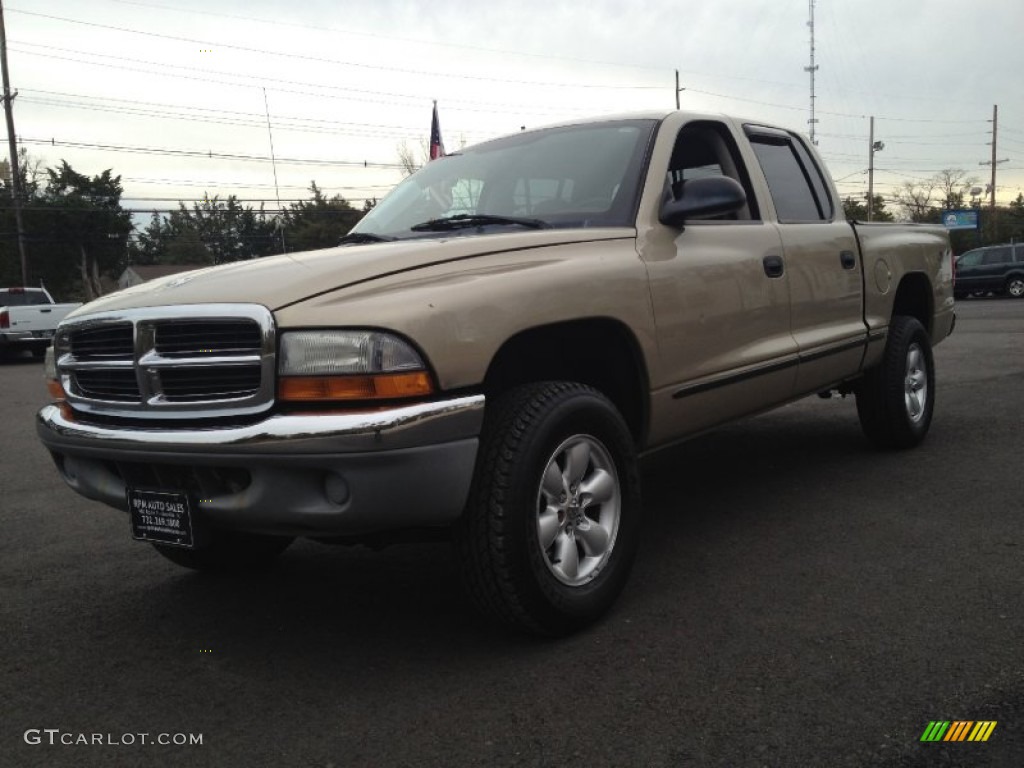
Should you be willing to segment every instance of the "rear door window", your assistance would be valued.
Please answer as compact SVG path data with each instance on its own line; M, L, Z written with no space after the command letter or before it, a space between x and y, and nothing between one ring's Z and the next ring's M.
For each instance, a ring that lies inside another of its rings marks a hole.
M982 262L983 265L994 265L1008 263L1012 260L1011 252L1011 248L1008 246L988 249L983 253Z
M832 206L823 177L807 150L791 136L778 132L763 135L757 132L750 132L751 143L766 178L779 221L783 223L830 221L832 216Z

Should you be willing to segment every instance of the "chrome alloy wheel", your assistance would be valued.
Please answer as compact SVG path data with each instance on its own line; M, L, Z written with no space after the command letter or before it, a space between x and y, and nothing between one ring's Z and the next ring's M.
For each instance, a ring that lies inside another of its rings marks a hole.
M580 586L594 579L608 561L614 547L622 508L619 479L608 451L600 441L590 435L574 435L559 445L547 462L537 495L537 532L542 555L549 570L562 583L569 586Z
M919 422L924 416L929 397L928 380L925 356L920 344L914 343L908 348L904 384L904 400L908 418L914 423Z

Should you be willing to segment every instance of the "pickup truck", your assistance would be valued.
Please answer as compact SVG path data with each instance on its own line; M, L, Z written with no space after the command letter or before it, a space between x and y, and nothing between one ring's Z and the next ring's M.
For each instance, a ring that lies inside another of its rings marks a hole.
M602 118L517 133L433 161L398 185L334 248L203 269L122 291L81 307L61 324L46 368L53 401L37 415L37 429L65 482L78 493L128 513L133 535L179 565L200 570L250 569L268 564L295 538L376 545L407 537L451 536L470 599L489 616L524 631L553 635L573 632L602 616L621 592L637 549L643 516L637 460L652 451L809 394L853 393L865 438L879 448L907 449L922 441L929 429L936 399L932 348L954 329L952 254L946 231L939 226L849 223L814 146L790 130L720 115L672 112Z
M46 288L9 287L0 289L0 357L23 350L30 350L36 358L43 358L59 323L68 313L82 304L80 303L56 304Z

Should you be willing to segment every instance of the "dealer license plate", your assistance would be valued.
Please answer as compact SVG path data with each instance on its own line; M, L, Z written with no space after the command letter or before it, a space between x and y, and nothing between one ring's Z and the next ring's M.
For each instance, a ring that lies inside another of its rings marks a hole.
M128 488L127 494L133 537L138 540L190 548L194 546L191 506L188 496L185 492Z

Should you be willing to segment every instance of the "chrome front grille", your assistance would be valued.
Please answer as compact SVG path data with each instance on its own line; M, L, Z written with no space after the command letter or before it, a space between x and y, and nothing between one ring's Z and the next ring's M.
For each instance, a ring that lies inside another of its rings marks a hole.
M120 322L102 326L84 328L74 333L71 338L71 353L80 360L100 359L117 359L130 360L133 354L134 344L134 329L132 323Z
M272 314L263 306L230 304L148 308L95 314L62 323L55 338L56 366L70 404L81 412L133 418L204 418L243 415L267 410L273 403L276 362L276 344Z
M258 391L260 383L260 371L257 365L232 367L177 369L171 368L164 370L161 376L164 395L170 402L193 402L214 398L219 400L246 397Z
M74 381L82 395L93 399L123 402L139 402L141 395L134 370L128 369L85 369L74 372Z
M259 352L261 344L261 334L260 327L252 321L223 320L217 321L157 322L155 328L155 348L158 353L167 357L174 357L219 354L242 354Z

